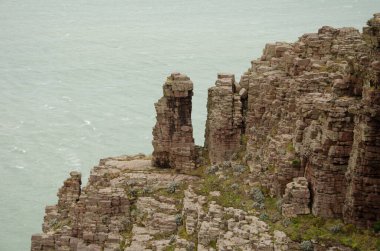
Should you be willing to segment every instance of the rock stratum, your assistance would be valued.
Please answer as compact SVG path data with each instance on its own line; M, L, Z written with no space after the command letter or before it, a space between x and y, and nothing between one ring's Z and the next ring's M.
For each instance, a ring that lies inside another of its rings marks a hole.
M185 74L173 73L168 77L163 87L163 97L155 104L157 122L153 130L153 156L138 155L105 158L93 168L86 186L82 186L81 174L73 171L58 191L58 204L46 207L42 234L32 235L31 250L117 251L162 250L188 251L193 250L276 250L380 250L380 210L380 14L375 14L361 33L353 28L335 28L324 26L316 33L304 34L297 42L266 44L262 57L251 62L251 66L237 82L233 74L218 74L215 85L208 90L207 115L204 147L195 146L191 119L193 83Z

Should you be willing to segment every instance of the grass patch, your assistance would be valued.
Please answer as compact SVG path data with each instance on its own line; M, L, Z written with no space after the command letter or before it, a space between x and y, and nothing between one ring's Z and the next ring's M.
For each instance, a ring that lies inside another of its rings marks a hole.
M156 197L157 196L163 196L171 198L178 200L182 200L184 197L184 190L186 190L189 184L181 182L183 183L178 183L176 187L174 192L171 191L167 188L163 188L158 190L154 193Z
M123 250L130 245L132 237L132 228L128 230L120 233L122 237L122 239L119 245L120 250Z
M216 251L217 247L217 241L215 240L211 240L209 244L209 247L211 247L215 249Z
M215 175L211 174L209 175L205 175L203 181L197 186L198 188L196 192L207 197L208 201L216 201L216 203L224 207L232 207L247 210L251 209L252 205L252 201L249 195L246 191L249 191L249 187L243 183L247 170L241 174L236 176L232 175L232 172L225 172L226 176L226 179L220 179ZM210 191L220 191L221 195L217 197L210 196Z
M62 228L64 226L70 226L71 224L71 220L69 219L65 219L60 221L56 219L54 219L50 224L50 229L51 227L53 231L55 231Z
M162 250L167 251L174 251L175 249L175 245L171 245L166 247Z
M371 231L367 230L358 229L354 226L349 224L343 224L341 220L325 219L309 215L302 216L299 216L290 220L290 224L286 227L279 222L273 225L271 228L283 231L294 241L299 242L312 239L316 240L320 243L330 244L339 243L349 247L355 250L365 251L370 250L379 250L380 246L380 241ZM338 225L342 225L341 229L338 231L331 230Z
M295 151L295 149L292 142L289 142L286 147L287 152L292 153L296 152Z

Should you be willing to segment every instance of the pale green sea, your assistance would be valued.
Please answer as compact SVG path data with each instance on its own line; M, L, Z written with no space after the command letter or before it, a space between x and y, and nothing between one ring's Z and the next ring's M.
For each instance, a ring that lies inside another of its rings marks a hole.
M305 32L316 32L322 25L362 27L374 12L380 12L380 0L225 0L101 0L0 0L0 251L17 250L30 250L30 234L40 232L45 205L57 203L56 192L72 169L82 171L86 181L91 167L102 157L151 151L151 129L155 123L154 102L162 95L161 87L167 75L174 71L185 73L194 81L195 95L193 99L193 119L196 143L202 144L206 112L207 88L214 84L217 72L228 72L237 74L237 79L249 66L251 60L260 56L265 43L276 41L294 41Z

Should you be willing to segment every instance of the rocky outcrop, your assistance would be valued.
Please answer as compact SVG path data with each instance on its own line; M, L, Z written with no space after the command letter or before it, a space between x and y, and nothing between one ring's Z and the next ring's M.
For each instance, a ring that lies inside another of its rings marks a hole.
M32 235L32 251L43 250L115 250L124 245L130 247L125 250L144 250L139 248L135 249L132 247L141 247L142 243L147 246L149 240L153 240L156 234L170 234L175 232L177 228L175 216L181 212L176 208L178 201L163 196L151 197L159 191L167 189L172 183L178 184L196 180L196 177L161 172L151 166L151 160L142 155L124 156L100 160L100 164L92 169L88 184L83 188L79 195L80 174L76 172L71 172L71 178L65 181L58 194L58 205L47 207L44 221L43 234ZM71 209L67 215L67 208Z
M282 214L286 217L294 217L300 215L310 214L310 193L307 180L303 177L293 178L293 181L287 184L282 202Z
M380 52L380 14L375 14L373 19L368 22L369 27L364 28L364 38L370 46L375 54L375 60L369 63L373 79L369 79L371 86L365 86L363 89L362 102L350 110L354 115L355 126L353 130L353 141L346 176L347 184L346 198L343 210L344 219L348 222L363 226L370 226L380 219L380 136Z
M218 74L218 78L214 87L209 88L208 92L207 115L205 138L205 147L208 151L209 158L212 163L219 163L230 159L234 153L238 151L241 143L241 137L243 130L243 103L247 96L247 92L245 88L241 88L239 84L235 82L235 77L231 74Z
M285 251L291 242L284 232L278 231L271 233L267 224L252 214L237 208L221 206L206 196L198 194L192 186L200 182L199 178L194 176L178 174L152 167L151 160L143 155L125 156L104 159L92 169L88 184L82 190L80 194L77 193L80 182L80 174L76 172L71 173L71 177L66 181L58 194L58 205L47 208L43 233L32 235L32 251L51 250L74 250L78 251L117 250L129 251L144 250L168 250L172 248L176 250L214 250L215 246L219 250L270 250ZM71 208L68 215L63 210L56 210L53 214L51 208L67 208ZM217 192L211 192L213 197Z
M296 43L278 43L266 45L263 56L258 60L252 61L252 67L241 77L240 86L248 88L248 103L245 134L249 137L247 146L248 162L254 176L265 182L273 194L280 196L285 192L286 185L296 177L305 176L310 184L312 200L312 212L316 215L326 217L344 217L345 221L368 226L380 219L378 207L379 185L379 176L376 168L380 154L376 132L379 106L376 102L378 79L377 64L379 56L377 24L380 16L376 15L369 23L370 27L364 29L364 39L358 30L351 28L336 29L329 27L322 27L317 33L305 34ZM363 141L363 131L370 137ZM353 210L358 213L354 217Z
M193 83L187 76L179 73L172 73L167 79L163 87L163 96L155 105L157 116L157 121L153 131L153 140L152 144L154 149L152 162L153 166L162 168L187 169L193 169L195 166L195 161L196 155L191 118L193 89Z
M234 75L219 74L215 86L209 89L205 138L205 149L195 149L191 120L191 103L193 84L187 76L177 73L171 73L163 87L164 95L156 104L157 122L153 130L153 154L151 159L145 155L125 156L102 159L92 171L87 185L81 189L81 174L73 171L58 193L58 204L46 207L42 234L32 235L32 251L51 250L107 250L133 251L138 250L313 250L352 250L336 243L336 236L322 244L327 232L344 235L351 231L341 232L341 225L326 224L322 237L315 233L315 240L298 243L304 236L299 232L308 226L299 226L303 220L318 219L317 228L325 223L318 217L299 217L309 213L326 218L342 218L344 222L370 228L380 217L380 14L376 14L361 34L357 29L322 27L317 33L305 34L297 42L267 44L261 58L253 61L250 69L236 83ZM201 152L203 160L201 168L194 170L197 157ZM206 152L212 165L207 164ZM175 172L162 168L175 168ZM288 217L297 217L293 222ZM376 245L372 243L370 250Z

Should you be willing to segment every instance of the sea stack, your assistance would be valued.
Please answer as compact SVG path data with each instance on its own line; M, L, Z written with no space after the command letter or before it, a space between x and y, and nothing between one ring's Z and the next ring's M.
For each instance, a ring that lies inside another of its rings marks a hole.
M157 122L153 130L153 140L152 142L154 150L152 156L152 165L160 168L191 169L195 168L195 147L193 135L193 130L191 118L193 89L193 84L189 77L183 74L177 73L172 73L167 79L163 87L163 96L155 105Z

